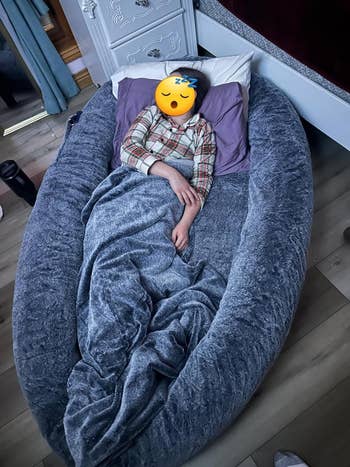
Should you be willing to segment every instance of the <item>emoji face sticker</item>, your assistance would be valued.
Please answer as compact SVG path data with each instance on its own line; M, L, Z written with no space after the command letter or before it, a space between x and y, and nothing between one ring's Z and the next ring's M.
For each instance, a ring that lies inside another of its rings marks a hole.
M197 94L194 88L196 79L192 79L185 76L170 76L162 80L158 85L155 91L155 100L158 107L162 112L168 115L175 116L183 115L193 107Z

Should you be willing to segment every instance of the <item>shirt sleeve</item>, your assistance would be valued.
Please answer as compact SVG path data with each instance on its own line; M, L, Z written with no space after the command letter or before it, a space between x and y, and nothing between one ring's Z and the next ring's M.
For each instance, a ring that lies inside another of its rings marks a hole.
M122 162L135 168L143 173L148 174L148 172L153 163L162 159L151 154L145 148L146 139L153 121L153 115L150 107L147 107L141 111L131 125L124 138L120 151L120 157Z
M194 155L194 159L193 176L190 183L193 186L200 197L201 203L201 211L203 208L205 200L210 190L213 180L213 174L216 151L216 143L215 134L210 124L207 121L206 124L200 133L199 140Z

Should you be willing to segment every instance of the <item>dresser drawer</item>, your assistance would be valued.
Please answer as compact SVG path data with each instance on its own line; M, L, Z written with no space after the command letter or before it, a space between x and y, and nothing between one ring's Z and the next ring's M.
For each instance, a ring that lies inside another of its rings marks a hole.
M183 14L179 15L132 40L128 41L127 43L112 49L112 54L117 66L126 65L130 65L141 62L164 60L180 57L188 56L188 50L185 32Z
M103 29L105 33L109 46L130 34L181 8L181 0L107 0L101 0L96 3L96 15L103 25Z

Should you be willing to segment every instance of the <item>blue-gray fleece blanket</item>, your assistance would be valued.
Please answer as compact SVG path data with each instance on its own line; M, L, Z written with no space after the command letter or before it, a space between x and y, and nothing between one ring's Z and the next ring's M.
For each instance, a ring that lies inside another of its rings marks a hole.
M85 226L83 262L81 267L77 303L77 334L82 359L76 363L68 380L67 389L69 398L64 417L66 437L77 466L96 466L110 455L116 456L125 451L163 406L170 386L175 380L193 350L208 330L224 293L227 283L223 275L204 259L190 264L183 260L184 251L178 254L171 238L171 232L182 216L184 209L167 180L160 176L146 175L130 167L122 166L113 171L95 190L81 215ZM194 162L169 160L168 163L176 168L188 179L192 176Z

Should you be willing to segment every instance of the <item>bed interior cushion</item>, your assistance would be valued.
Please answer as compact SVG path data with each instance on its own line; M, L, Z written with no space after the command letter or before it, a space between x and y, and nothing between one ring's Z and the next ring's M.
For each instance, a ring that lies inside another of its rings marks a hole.
M247 127L243 113L243 102L241 90L241 85L236 81L215 86L211 86L201 105L199 111L206 120L211 123L215 132L217 149L214 170L214 175L222 175L247 170L249 166L249 154L247 136ZM138 114L144 107L155 104L154 94L159 80L140 78L135 79L125 78L119 83L118 92L118 106L116 114L116 129L113 141L114 153L111 165L113 169L121 165L120 156L120 148L126 133Z

